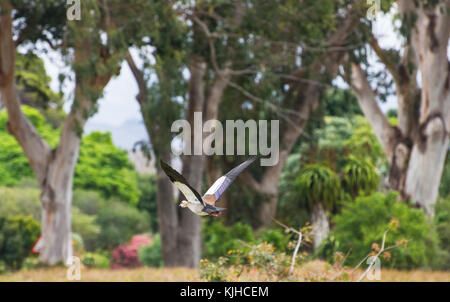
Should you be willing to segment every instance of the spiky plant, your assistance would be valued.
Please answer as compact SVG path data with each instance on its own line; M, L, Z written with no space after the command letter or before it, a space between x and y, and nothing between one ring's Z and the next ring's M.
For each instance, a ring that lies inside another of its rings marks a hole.
M307 206L311 211L314 207L314 205L319 203L323 205L327 210L332 211L336 208L337 202L340 198L341 194L341 184L339 176L329 168L323 165L317 164L307 165L296 179L296 183L301 199L305 201Z
M343 180L342 184L346 192L350 193L352 197L356 197L360 192L367 195L375 191L379 183L379 178L376 171L374 166L371 161L367 159L363 159L350 156L343 170Z

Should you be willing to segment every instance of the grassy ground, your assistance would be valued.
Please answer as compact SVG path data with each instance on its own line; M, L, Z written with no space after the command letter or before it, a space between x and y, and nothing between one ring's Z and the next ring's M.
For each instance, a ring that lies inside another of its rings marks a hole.
M184 281L201 281L198 270L179 268L143 268L116 270L92 269L82 268L81 273L81 281L106 281L117 282L121 281L130 282L147 282L152 281L161 282ZM54 268L44 268L33 270L25 270L9 274L0 275L0 282L17 281L22 281L26 282L31 281L67 281L66 276L66 268L62 267L56 267ZM433 281L442 282L450 282L450 272L423 271L417 270L411 271L381 270L381 281L392 281L429 282ZM324 271L324 267L322 263L318 262L310 262L295 271L296 280L300 281L311 280L310 275L317 275ZM255 270L244 273L237 281L260 281L265 276L261 276L260 272ZM359 276L359 271L354 276Z

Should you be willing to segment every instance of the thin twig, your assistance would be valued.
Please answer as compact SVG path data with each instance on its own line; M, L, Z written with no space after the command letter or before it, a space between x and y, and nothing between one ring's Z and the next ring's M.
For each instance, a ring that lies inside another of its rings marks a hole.
M301 245L302 240L303 236L302 232L297 230L282 223L275 219L273 219L275 222L287 230L295 233L299 235L299 237L292 257L291 264L289 271L289 274L293 273L294 267L295 267L296 257L298 252Z

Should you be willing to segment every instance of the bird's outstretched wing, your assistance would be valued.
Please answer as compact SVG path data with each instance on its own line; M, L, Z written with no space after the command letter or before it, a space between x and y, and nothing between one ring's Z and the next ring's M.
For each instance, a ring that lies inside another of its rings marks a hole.
M189 202L194 203L204 204L204 203L200 194L193 188L189 184L184 177L167 164L161 160L160 163L161 167L166 174L174 185L180 190Z
M257 156L252 156L244 162L239 165L231 170L225 175L216 180L213 185L209 188L203 197L204 201L209 204L214 205L217 200L222 196L225 191L229 186L241 172L245 169L253 162L259 157Z

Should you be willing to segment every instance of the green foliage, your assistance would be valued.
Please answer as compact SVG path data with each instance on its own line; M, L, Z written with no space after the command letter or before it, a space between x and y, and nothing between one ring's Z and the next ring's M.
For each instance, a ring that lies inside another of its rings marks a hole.
M105 198L116 197L134 204L138 203L140 192L138 188L137 174L127 156L127 152L114 146L110 133L93 132L82 139L79 159L75 170L74 187L89 190L95 190L101 193ZM10 186L18 184L24 178L35 177L29 164L28 160L23 153L22 149L13 136L6 133L7 111L0 111L0 149L3 150L0 154L0 186L5 185ZM22 110L40 134L52 147L56 147L59 140L59 130L55 130L44 118L42 114L36 109L22 105Z
M138 187L141 193L137 207L140 211L145 211L149 214L150 220L151 229L153 233L157 233L158 229L157 200L157 190L156 175L153 174L149 175L138 175Z
M144 266L153 267L162 267L163 265L162 249L161 244L161 239L159 234L156 234L152 239L152 244L150 245L145 245L140 247L138 253L138 255L139 259Z
M301 154L296 153L289 156L283 169L279 183L279 196L277 216L287 223L289 225L296 228L305 224L309 219L309 213L305 206L301 206L295 181L300 173L301 167Z
M444 269L449 270L450 268L450 195L446 198L439 199L436 205L435 212L436 214L434 220L436 227L437 232L439 239L440 250L440 254L438 266L440 269Z
M90 215L96 215L95 224L100 227L100 233L95 236L84 238L85 248L90 251L98 249L110 249L128 241L133 235L148 232L149 230L149 218L147 213L141 212L135 207L127 203L113 200L106 201L100 197L97 193L91 192L75 191L74 196L73 205L79 208L82 213Z
M307 165L296 179L297 189L300 196L300 200L304 200L309 209L313 209L314 205L320 203L331 211L337 206L337 202L341 195L341 185L339 177L330 169L328 167L320 165Z
M2 151L0 154L0 186L3 185L11 186L17 184L22 178L34 176L27 159L24 155L21 147L12 135L7 134L6 124L8 120L8 116L6 110L0 111L0 148ZM41 113L36 109L26 106L22 106L22 110L27 117L34 126L39 134L53 147L57 145L58 139L59 131L52 128L45 120Z
M137 185L137 174L127 156L127 152L114 146L110 133L93 132L84 137L81 144L79 159L75 170L74 187L86 190L95 190L101 193L103 197L108 198L115 197L133 204L137 204L139 200L140 192Z
M4 262L9 268L18 269L21 267L24 260L29 254L34 243L37 239L40 233L40 225L32 216L9 216L7 217L0 217L0 260Z
M386 173L387 167L387 160L383 150L374 133L367 121L364 117L360 116L355 116L354 121L354 128L351 135L348 139L343 142L344 146L349 150L351 150L352 155L358 158L364 158L368 159L372 162L374 166L379 167Z
M250 244L245 249L229 251L238 261L230 262L231 257L220 256L216 262L205 259L200 260L200 276L203 280L213 282L236 281L239 276L245 271L256 271L260 276L257 280L266 281L288 281L292 279L288 273L291 257L287 254L278 252L272 245L266 242L256 244Z
M39 222L41 218L41 212L40 193L38 189L30 188L16 188L0 187L0 217L12 216L21 215L30 215Z
M354 157L350 157L346 165L343 170L343 186L347 192L349 192L354 198L361 192L366 195L371 193L375 191L378 186L379 180L378 176L373 165L370 160L364 159L358 159Z
M97 253L86 253L82 256L81 260L84 265L89 268L97 268L106 269L110 268L110 259L104 255Z
M50 87L51 78L47 74L45 69L43 60L35 54L30 52L24 54L16 53L15 68L15 78L18 90L19 90L25 95L23 104L40 109L44 112L51 107L52 108L62 109L63 100L61 95L56 94Z
M266 242L272 245L277 251L286 252L291 237L290 235L285 233L281 230L279 228L275 229L268 229L263 232L260 237L258 241L259 242Z
M406 239L408 243L407 247L400 247L390 250L391 256L389 262L382 260L381 267L390 267L398 269L408 269L420 267L428 267L432 265L436 255L438 239L433 228L429 223L423 211L411 208L404 203L398 202L398 195L395 191L387 194L375 193L366 197L358 197L344 208L341 214L335 216L333 220L335 227L322 248L322 255L333 255L337 251L344 253L350 252L346 261L346 265L355 266L368 254L373 243L381 244L383 234L387 228L392 218L396 218L400 224L398 230L389 232L386 239L386 247L394 245L401 239ZM325 250L332 247L333 251Z
M21 268L27 270L32 270L43 267L46 265L40 261L38 256L36 255L31 255L24 259L23 263Z
M226 265L229 259L225 257L220 257L215 263L207 259L201 259L200 264L200 279L210 282L224 282L228 281L227 274Z
M450 196L450 152L447 152L446 160L445 163L440 183L439 192L441 197L443 197Z
M351 90L347 90L334 88L329 90L328 91L325 96L321 103L324 107L324 112L326 116L333 116L340 117L351 116L357 114L363 115L359 105L356 97Z
M241 247L239 240L246 242L254 242L254 236L251 227L239 222L229 227L223 225L221 222L214 220L208 223L207 224L205 219L205 224L202 230L202 234L204 247L203 252L203 256L207 258L216 258L227 254L231 250L237 249Z
M81 237L81 241L83 245L85 241L91 242L97 239L97 237L100 233L101 230L99 225L96 222L96 216L83 213L76 207L72 207L72 232L77 234Z

